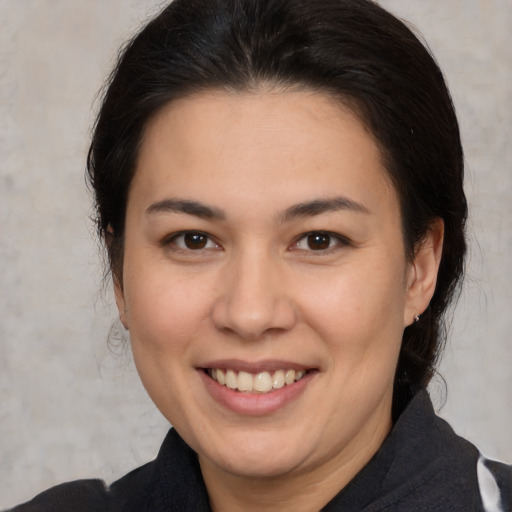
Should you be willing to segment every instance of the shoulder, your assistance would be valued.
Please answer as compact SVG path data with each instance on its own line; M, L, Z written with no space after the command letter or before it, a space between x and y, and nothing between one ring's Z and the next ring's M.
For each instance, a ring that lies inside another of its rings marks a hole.
M180 437L175 430L171 429L165 439L156 459L132 471L108 486L102 480L79 480L62 484L49 489L29 501L6 512L138 512L158 510L209 510L208 498L196 455Z
M382 461L380 469L382 476L378 496L368 511L421 512L440 510L455 512L477 511L482 512L512 512L511 492L512 484L512 467L504 464L485 459L474 445L456 434L447 422L436 415L428 394L426 390L420 390L406 405L376 458Z
M104 482L98 479L93 479L89 480L79 480L58 485L47 490L39 494L30 501L15 507L6 512L77 512L106 511L108 502L108 490Z
M507 511L512 510L512 465L507 465L497 461L489 460L480 455L477 465L477 475L480 493L485 511Z
M72 481L55 486L37 495L30 501L13 508L5 512L118 512L123 510L127 503L131 502L143 493L150 479L152 462L134 470L115 482L109 487L101 479L88 479Z
M449 424L435 414L428 394L424 391L417 395L406 410L403 418L407 432L407 439L399 438L405 450L403 455L417 465L408 473L410 481L416 480L418 487L405 495L396 510L442 510L461 511L472 510L486 512L512 512L512 466L486 459L472 443L456 434ZM416 506L411 508L411 502L415 502ZM403 457L400 462L404 464ZM415 442L409 442L415 438Z

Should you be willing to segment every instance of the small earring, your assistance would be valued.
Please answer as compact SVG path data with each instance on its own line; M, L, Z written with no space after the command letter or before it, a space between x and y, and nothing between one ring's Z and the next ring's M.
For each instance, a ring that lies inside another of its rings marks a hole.
M420 315L415 315L414 320L416 323L419 322L420 318Z

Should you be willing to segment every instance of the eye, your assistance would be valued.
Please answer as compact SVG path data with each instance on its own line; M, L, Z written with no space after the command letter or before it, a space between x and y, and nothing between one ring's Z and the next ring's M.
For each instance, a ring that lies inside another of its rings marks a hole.
M316 231L305 234L294 243L293 249L308 251L326 251L330 249L333 249L341 245L347 245L348 241L342 236L327 232Z
M172 236L167 242L179 249L184 250L193 250L191 251L206 249L214 249L219 247L209 236L201 232L189 231L187 232L183 232Z

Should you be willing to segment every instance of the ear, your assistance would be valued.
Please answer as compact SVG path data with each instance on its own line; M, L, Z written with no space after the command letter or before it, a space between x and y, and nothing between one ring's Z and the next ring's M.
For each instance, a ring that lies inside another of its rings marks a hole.
M120 321L126 330L129 330L128 315L123 287L118 277L113 273L113 279L115 299L119 314Z
M115 298L120 320L125 329L129 330L126 304L122 280L122 276L119 275L111 265L111 271L113 282ZM114 237L114 231L110 224L105 231L105 243L110 254L110 252Z
M413 261L410 264L407 279L407 290L406 305L404 311L404 326L410 325L415 321L415 317L422 314L428 306L435 290L443 246L444 232L444 221L439 218L434 220L428 232L416 249Z

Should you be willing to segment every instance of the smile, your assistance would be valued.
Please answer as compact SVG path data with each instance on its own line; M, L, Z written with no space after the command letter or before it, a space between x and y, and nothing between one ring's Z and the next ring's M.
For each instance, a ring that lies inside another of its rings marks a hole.
M221 385L233 390L250 394L265 394L292 384L302 379L306 374L307 370L281 369L274 371L263 371L257 374L253 374L243 371L237 371L230 369L208 368L207 373L210 377Z

